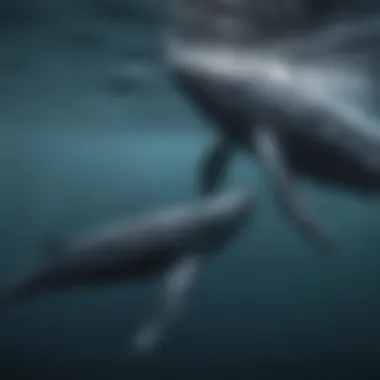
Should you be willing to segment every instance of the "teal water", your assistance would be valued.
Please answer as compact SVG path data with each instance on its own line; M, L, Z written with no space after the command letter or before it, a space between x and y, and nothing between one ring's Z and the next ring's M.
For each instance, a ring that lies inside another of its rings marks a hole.
M203 271L182 317L157 352L145 357L134 356L127 345L140 322L154 306L158 288L155 284L86 289L37 297L0 315L0 379L84 380L155 379L191 380L198 379L327 379L379 379L380 329L378 231L380 206L377 198L369 199L313 183L300 183L298 190L313 212L336 235L339 251L331 258L321 257L276 209L260 168L246 156L236 155L223 189L250 186L257 192L258 212L246 226ZM56 1L67 15L66 25L61 19L32 32L19 28L16 34L0 34L3 49L0 58L0 281L1 285L44 258L44 246L46 239L80 231L116 218L196 198L197 172L202 155L212 143L214 137L198 113L175 92L165 77L157 77L149 88L137 89L123 96L110 95L106 81L123 67L120 52L135 45L148 47L157 36L146 37L136 26L105 25L73 16L79 10L66 8L64 1ZM85 29L101 36L99 44L89 48L68 46L66 32Z
M335 377L342 378L367 378L377 367L379 348L378 297L377 216L379 208L377 201L364 200L313 185L300 185L300 191L315 212L336 234L342 249L332 261L324 259L300 237L288 222L275 209L267 192L259 169L245 157L237 156L224 187L257 186L259 209L256 216L204 271L182 318L159 350L150 356L138 358L128 350L128 340L141 320L154 305L156 285L102 288L44 296L14 308L0 318L1 374L12 374L12 378L25 378L34 375L42 379L108 379L164 377L190 379L214 376L226 378L281 378L286 375L301 378ZM1 277L5 280L43 257L42 246L46 237L73 232L116 217L195 198L196 165L202 153L212 141L212 135L199 127L190 132L134 132L120 131L105 133L85 131L57 132L46 130L3 131L0 144L2 181L1 192Z

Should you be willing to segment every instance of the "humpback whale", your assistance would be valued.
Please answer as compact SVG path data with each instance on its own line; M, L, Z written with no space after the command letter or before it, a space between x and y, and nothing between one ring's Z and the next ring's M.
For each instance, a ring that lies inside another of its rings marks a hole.
M163 282L161 298L158 308L139 330L133 340L133 348L139 352L144 352L155 347L169 327L175 320L182 307L185 298L204 263L214 256L215 252L243 227L255 207L255 202L251 191L238 190L211 196L184 204L175 205L96 228L89 232L65 238L49 243L48 257L10 283L2 293L0 299L0 310L14 306L15 302L20 302L42 293L68 289L79 286L104 285L116 283L129 283L154 278L161 278Z
M212 37L208 34L200 36L183 33L183 29L189 30L194 20L185 19L176 10L171 13L174 20L165 37L165 45L168 70L175 87L210 120L220 136L202 159L200 171L200 191L207 194L220 186L234 150L241 149L257 160L266 174L275 199L280 208L297 227L304 237L325 251L336 246L335 242L327 229L323 227L309 211L296 192L296 181L300 176L371 192L380 186L380 131L376 122L363 114L355 105L337 101L329 91L329 82L334 82L336 76L352 74L350 79L355 78L358 73L353 67L337 61L332 52L342 44L349 46L348 40L354 40L356 35L350 28L334 27L305 35L301 37L279 37L261 41L252 39L252 44L231 39L227 32ZM198 2L198 11L209 25L217 24L218 14L205 11L205 2ZM363 24L351 24L364 39ZM185 14L186 3L180 0L175 3ZM334 37L330 44L327 38L329 29ZM375 21L372 29L378 30L380 22ZM321 56L313 53L313 42ZM323 40L327 45L323 56ZM239 29L236 21L235 32Z

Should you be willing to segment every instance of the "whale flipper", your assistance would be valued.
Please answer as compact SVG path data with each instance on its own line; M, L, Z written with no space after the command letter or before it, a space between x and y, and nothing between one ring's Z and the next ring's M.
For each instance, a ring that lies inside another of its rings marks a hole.
M191 288L193 284L201 266L201 258L195 255L191 255L183 258L172 267L164 280L164 284L161 297L158 308L154 314L142 327L137 333L133 342L134 349L140 353L145 353L155 348L155 347L163 337L169 327L177 320L178 316L182 309L184 304L186 295Z
M214 144L210 150L206 152L205 156L201 163L200 184L200 190L202 194L207 194L212 192L220 185L224 178L226 170L230 161L231 155L231 147L229 143L226 139L220 139Z
M333 245L333 241L329 235L309 213L307 208L301 201L297 195L293 186L294 180L290 166L287 162L285 154L282 152L281 141L275 131L269 126L255 126L254 137L254 141L256 153L263 166L268 176L275 193L276 200L280 206L300 230L306 239L310 239L319 246L325 249L330 249Z

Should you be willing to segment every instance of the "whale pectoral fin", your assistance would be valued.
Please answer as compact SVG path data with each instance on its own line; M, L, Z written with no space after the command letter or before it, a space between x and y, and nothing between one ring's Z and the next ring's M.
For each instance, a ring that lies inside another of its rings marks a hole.
M207 151L201 163L200 178L200 190L202 194L212 193L221 183L225 176L226 170L230 161L232 150L230 145L228 141L224 138L217 141L211 149Z
M281 141L275 131L269 126L256 126L254 133L254 142L257 155L268 175L270 181L275 193L275 197L281 207L284 211L297 226L306 239L312 240L316 244L325 249L333 248L333 241L329 235L314 219L309 213L307 209L297 195L294 186L294 180L290 166L287 162L285 154L282 151Z
M158 308L154 314L142 327L138 332L135 337L133 344L135 350L141 353L148 352L156 346L163 337L167 330L177 319L184 305L186 296L194 283L197 275L201 266L201 260L198 256L192 255L183 258L172 267L164 279L164 284L161 297Z

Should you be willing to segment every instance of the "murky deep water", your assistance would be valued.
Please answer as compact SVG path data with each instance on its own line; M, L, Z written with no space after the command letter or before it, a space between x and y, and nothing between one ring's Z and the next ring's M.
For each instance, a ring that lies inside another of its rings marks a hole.
M250 185L258 187L259 213L204 271L183 317L158 352L148 357L136 358L127 349L128 339L154 303L157 285L92 289L42 297L16 307L0 317L0 378L79 379L136 379L165 378L186 380L199 378L254 379L281 379L288 376L298 379L367 379L379 374L380 335L378 294L380 260L378 255L380 207L377 199L369 200L312 184L300 184L300 192L318 217L332 229L341 243L341 252L333 260L323 260L276 210L266 189L262 174L256 164L239 154L230 169L226 188ZM84 51L62 43L63 28L58 26L49 33L43 28L27 36L21 32L3 37L8 44L6 58L13 57L21 67L12 64L1 73L0 184L0 276L2 284L43 257L43 239L81 230L115 217L195 198L197 164L202 154L212 142L212 135L199 115L179 97L164 77L157 78L149 88L121 97L108 93L107 80L118 66L119 36L127 31L117 27L107 29L113 44Z

